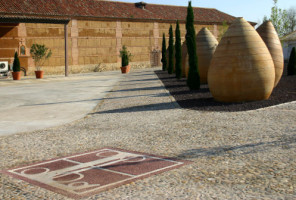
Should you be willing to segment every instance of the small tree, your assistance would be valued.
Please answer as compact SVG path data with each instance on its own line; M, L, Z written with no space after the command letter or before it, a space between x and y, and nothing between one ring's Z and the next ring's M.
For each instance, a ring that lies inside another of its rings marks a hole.
M271 21L275 28L279 36L282 36L288 33L289 25L288 17L287 15L287 11L284 9L279 8L277 5L278 0L273 0L274 4L274 5L271 9L271 15L269 20Z
M170 25L169 34L169 60L168 73L171 74L173 73L174 67L174 45L173 32L172 25Z
M288 75L296 75L296 54L295 47L293 47L290 55L287 69L288 71Z
M37 72L41 70L41 68L46 60L51 57L52 53L51 50L44 45L37 44L33 44L31 47L30 51L31 55L34 60Z
M186 42L188 51L189 63L189 69L187 83L188 86L191 90L196 89L200 89L200 77L198 69L198 60L196 52L196 36L194 26L194 17L193 10L191 5L191 1L189 1L188 10L187 8L186 28Z
M162 69L164 72L167 68L167 64L166 51L166 46L165 33L163 33L162 49L162 60L161 58L162 65Z
M15 52L13 64L13 72L19 72L20 70L20 62L18 57L18 53L16 52Z
M182 53L181 40L181 36L179 24L179 22L177 19L177 23L175 33L176 40L175 45L175 59L176 61L175 66L176 74L176 78L180 79L182 76Z
M120 56L122 59L122 67L126 66L128 65L132 55L131 54L127 49L127 48L124 44L122 48L120 51Z

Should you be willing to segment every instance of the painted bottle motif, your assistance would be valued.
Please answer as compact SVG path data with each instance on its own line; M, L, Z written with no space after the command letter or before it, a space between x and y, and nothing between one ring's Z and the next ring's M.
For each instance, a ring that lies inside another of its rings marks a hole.
M276 87L282 76L284 67L284 62L283 51L281 43L277 33L271 21L267 21L257 28L257 31L265 43L267 47L268 48L273 60L275 69L275 80L274 87Z
M264 42L254 28L243 18L237 18L229 28L217 47L211 62L208 73L208 82L209 88L215 100L225 102L237 102L261 100L268 99L272 92L275 78L274 64L271 56Z

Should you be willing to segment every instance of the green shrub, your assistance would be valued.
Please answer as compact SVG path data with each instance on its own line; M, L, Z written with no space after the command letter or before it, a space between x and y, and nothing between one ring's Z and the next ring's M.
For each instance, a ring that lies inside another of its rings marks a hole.
M132 56L130 52L128 51L126 46L124 44L122 48L120 51L120 56L122 59L122 67L127 66L129 63L131 56Z
M31 55L34 60L37 72L41 70L41 66L43 66L44 62L49 58L50 58L52 54L51 50L44 45L37 44L33 44L31 47L30 51Z
M18 57L18 53L16 52L15 52L13 64L13 72L19 72L20 70L20 62Z
M176 78L180 79L182 76L182 53L181 40L181 36L179 24L179 21L177 21L177 23L175 33L176 40L175 47L175 59L176 61L175 66Z
M168 73L171 74L173 73L174 67L174 45L173 32L172 25L170 25L169 34L169 60Z
M200 77L198 69L198 58L196 52L196 36L194 26L194 17L193 10L191 5L191 1L189 1L188 10L187 8L186 28L186 42L188 51L189 63L189 69L187 83L188 86L191 90L196 89L200 89Z
M288 75L296 75L296 54L295 47L293 47L290 55L287 69L288 71Z
M162 60L161 58L162 65L162 69L164 72L167 68L167 64L166 51L166 46L165 33L163 33L162 49Z

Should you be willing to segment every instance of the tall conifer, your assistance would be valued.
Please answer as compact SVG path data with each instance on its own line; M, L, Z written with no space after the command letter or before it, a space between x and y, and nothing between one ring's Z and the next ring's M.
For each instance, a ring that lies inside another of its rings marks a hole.
M166 49L166 44L165 33L163 33L162 49L162 60L161 58L162 65L162 69L164 72L167 68L167 64Z
M170 25L169 34L169 60L168 73L171 74L173 73L174 67L174 45L173 32L172 25Z
M19 53L15 52L13 64L13 72L19 72L20 70L20 63L19 59L18 54Z
M177 23L175 33L176 40L175 45L175 59L176 61L175 66L176 78L180 79L182 76L182 53L181 40L181 36L179 24L179 22L177 19Z
M187 12L186 25L186 42L188 51L189 63L189 69L187 83L188 86L191 90L200 88L200 77L198 69L198 58L196 52L196 36L194 26L194 18L193 9L191 5L191 1L189 1Z

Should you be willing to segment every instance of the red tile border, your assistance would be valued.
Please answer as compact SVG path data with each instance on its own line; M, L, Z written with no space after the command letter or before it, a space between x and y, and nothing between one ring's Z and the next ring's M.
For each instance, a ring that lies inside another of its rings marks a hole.
M183 166L191 163L191 161L179 160L171 158L138 152L106 147L98 150L73 155L49 160L21 167L16 167L12 169L4 170L0 172L49 190L76 199L86 197L129 183L157 174Z

